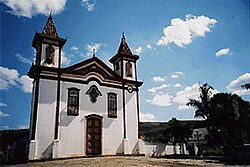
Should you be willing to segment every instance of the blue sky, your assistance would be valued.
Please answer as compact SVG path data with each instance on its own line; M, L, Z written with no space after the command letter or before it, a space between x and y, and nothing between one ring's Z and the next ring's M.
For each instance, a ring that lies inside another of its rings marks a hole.
M194 109L186 107L189 98L199 98L198 85L206 82L213 86L216 92L236 93L246 100L250 101L250 91L241 89L240 85L250 82L250 44L249 1L232 0L220 1L183 1L179 0L159 1L142 0L134 1L116 1L86 0L78 1L56 0L52 1L46 0L42 2L33 0L28 2L9 0L0 0L1 24L0 95L0 123L1 129L16 128L23 128L29 125L31 106L31 80L26 76L35 57L34 49L30 46L36 30L41 32L47 20L49 13L52 12L59 37L67 38L67 42L63 49L63 67L88 59L94 47L97 51L96 55L111 67L108 61L117 51L121 38L122 31L124 31L128 43L133 53L141 55L138 64L138 78L144 82L140 90L140 112L142 121L167 121L173 117L180 119L193 119Z

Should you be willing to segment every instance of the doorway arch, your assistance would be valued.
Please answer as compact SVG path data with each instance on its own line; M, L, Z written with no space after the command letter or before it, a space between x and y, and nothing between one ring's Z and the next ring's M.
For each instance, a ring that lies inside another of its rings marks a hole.
M86 119L87 124L86 125L86 155L102 155L102 119L103 117L99 115L93 114L85 117Z

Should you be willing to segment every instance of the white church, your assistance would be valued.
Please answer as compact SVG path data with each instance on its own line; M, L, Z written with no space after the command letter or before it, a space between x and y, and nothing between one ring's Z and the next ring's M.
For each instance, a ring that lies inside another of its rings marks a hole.
M143 149L140 148L142 144L139 138L139 88L143 83L137 80L137 70L136 63L139 58L139 55L133 55L123 34L120 45L117 52L110 60L113 65L113 70L93 54L93 57L71 66L64 68L61 67L62 55L62 49L66 42L66 39L60 38L57 33L52 17L50 16L41 34L36 32L31 45L36 49L36 60L30 69L28 74L33 80L32 108L30 130L29 160L47 159L82 156L103 155L119 155L140 154Z

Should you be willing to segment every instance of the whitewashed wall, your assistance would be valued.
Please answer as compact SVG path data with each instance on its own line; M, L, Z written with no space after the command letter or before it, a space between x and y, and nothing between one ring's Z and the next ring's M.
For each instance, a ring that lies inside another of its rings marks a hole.
M60 126L59 135L59 156L64 157L80 155L85 155L86 149L86 120L85 116L93 114L99 115L103 117L102 122L103 122L102 131L102 154L106 155L111 154L113 155L122 151L124 151L119 148L122 146L123 136L123 124L122 101L122 90L108 87L103 87L99 85L96 81L91 81L88 85L78 84L77 83L61 82L61 98L60 115L60 119L59 128ZM67 113L68 88L72 87L80 88L79 97L80 95L79 108L79 116L68 116ZM118 106L117 107L117 118L108 118L107 113L108 106L107 97L107 93L111 92L116 93ZM99 96L96 103L92 103L89 98L89 96L85 94L92 85L96 85L103 96ZM92 77L97 77L95 76L89 76Z
M52 153L54 136L55 120L56 98L57 82L55 81L48 80L44 79L40 79L39 88L38 108L37 113L36 134L35 141L32 141L31 144L34 147L35 151L32 158L31 156L30 159L50 158Z
M102 155L114 155L118 153L134 154L139 152L138 139L138 121L136 96L136 92L129 93L125 89L126 115L126 133L127 139L124 141L123 104L123 100L122 89L119 89L111 87L101 86L95 81L91 81L87 84L74 83L61 81L60 93L59 124L59 137L57 141L54 141L55 119L57 95L57 81L42 79L40 78L37 116L36 133L35 141L31 141L30 148L30 159L57 158L67 157L84 156L86 152L86 120L85 116L96 114L102 116ZM80 89L79 96L79 116L67 116L68 90L71 86ZM108 118L108 98L107 93L112 93L117 93L117 118ZM96 103L92 103L89 97L86 93L92 85L96 85L103 96L99 96ZM83 80L87 80L93 77L97 79L101 82L100 78L94 75L91 75Z
M35 93L37 82L37 80L34 80L33 82L32 93L33 91L32 96L32 105L30 117L30 132L29 134L31 139L32 131L33 130L31 130L34 125L33 126L34 112L35 97ZM30 145L29 146L29 159L34 159L36 155L36 143L35 141L31 141Z
M144 143L144 152L146 156L156 156L154 157L161 156L175 154L180 154L180 147L178 146L168 145L161 143ZM176 149L176 153L175 151Z
M125 91L125 96L126 102L125 100L126 107L125 105L126 113L126 128L127 146L127 151L129 151L124 154L127 154L138 153L139 149L137 144L138 140L138 120L136 95L136 91L134 91L131 93L129 93L126 89Z

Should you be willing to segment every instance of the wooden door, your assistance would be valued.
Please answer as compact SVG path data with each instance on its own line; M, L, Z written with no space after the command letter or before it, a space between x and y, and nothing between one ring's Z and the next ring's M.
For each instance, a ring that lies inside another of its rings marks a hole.
M101 135L102 123L102 119L99 117L93 116L88 118L87 119L87 125L86 142L86 155L100 155L102 154L101 139L102 139Z

